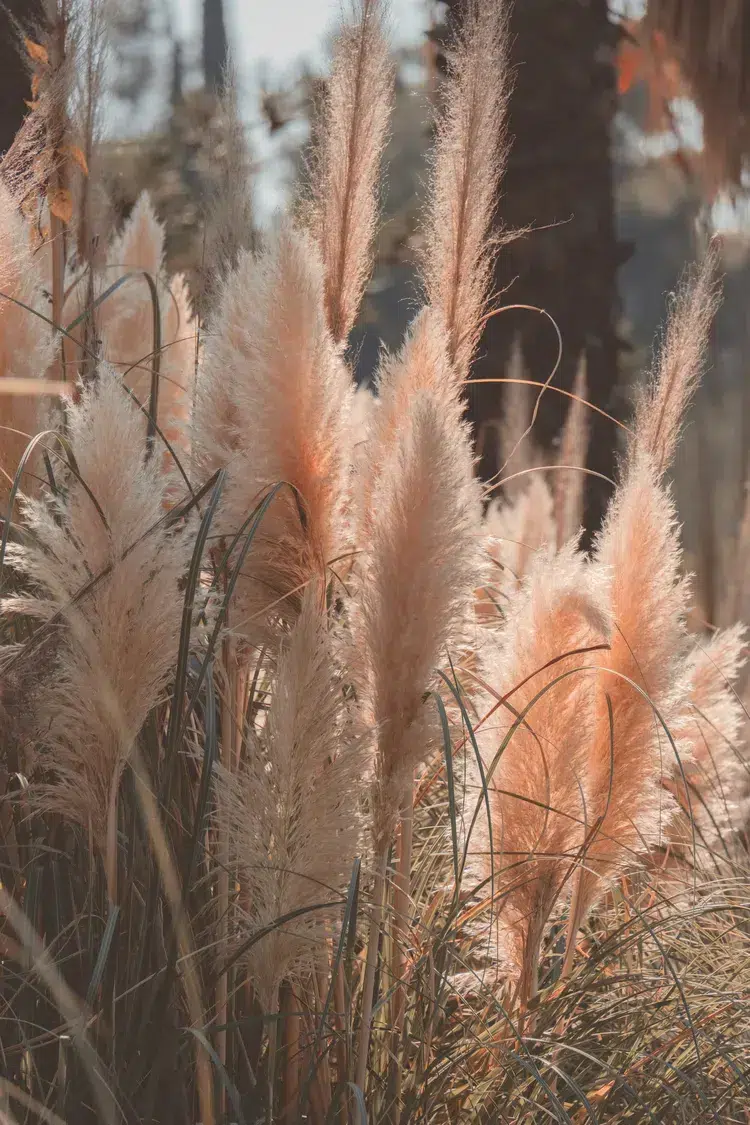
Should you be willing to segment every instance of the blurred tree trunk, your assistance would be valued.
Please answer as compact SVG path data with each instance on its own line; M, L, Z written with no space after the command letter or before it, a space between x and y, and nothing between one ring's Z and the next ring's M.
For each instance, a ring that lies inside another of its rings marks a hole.
M4 153L10 146L22 122L27 110L25 102L30 99L30 78L22 55L16 20L25 29L31 29L36 21L41 21L43 14L43 0L6 0L0 7L0 154Z
M206 88L219 92L223 86L224 74L228 59L228 45L224 12L223 0L203 0L203 69Z
M510 102L511 151L498 205L498 217L507 228L536 228L500 253L494 284L503 304L525 303L546 309L560 328L564 354L553 384L570 390L581 353L587 357L588 400L610 413L618 413L618 343L615 331L617 298L616 271L623 257L615 236L610 131L616 102L614 56L618 33L607 17L607 0L516 0L510 20L511 56L516 85ZM489 320L476 370L477 377L504 376L514 336L519 336L528 377L544 382L553 371L559 345L552 324L540 314L521 310L504 313ZM591 439L588 468L612 478L618 437L615 425L590 411ZM570 400L553 392L544 394L534 432L535 440L549 450L556 442ZM501 417L503 386L490 384L473 387L470 401L473 420L478 424ZM612 488L594 477L588 479L586 521L589 529L597 526ZM480 468L485 480L499 470L497 448L486 445ZM460 0L450 0L450 7L460 12Z

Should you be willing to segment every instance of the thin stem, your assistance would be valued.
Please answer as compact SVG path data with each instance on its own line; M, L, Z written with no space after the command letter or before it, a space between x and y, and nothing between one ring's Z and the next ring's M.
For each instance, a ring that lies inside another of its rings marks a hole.
M222 764L232 773L235 762L236 748L236 730L240 723L238 708L241 701L237 698L239 685L233 642L229 637L223 647L224 687L221 723L222 727L221 750ZM227 950L229 935L229 841L226 832L220 827L218 841L217 916L220 948ZM216 1020L219 1029L216 1033L216 1052L222 1067L226 1068L227 1058L228 993L229 977L226 971L219 976L216 985ZM226 1091L222 1085L219 1095L219 1107L221 1116L226 1112Z
M286 1032L285 1036L286 1056L284 1088L284 1119L289 1122L293 1121L298 1108L300 1084L300 1051L301 1033L300 1000L296 997L293 986L289 985L285 991L286 1021Z
M401 814L394 896L394 912L392 928L392 985L394 989L392 1027L392 1051L391 1072L389 1085L392 1097L393 1114L398 1118L398 1102L400 1098L402 1068L398 1057L399 1045L404 1024L406 995L404 984L406 965L404 944L408 923L411 893L411 867L413 844L413 823L414 783L413 778Z
M266 1116L266 1125L273 1125L274 1116L276 1063L278 1036L278 1029L280 1012L279 1007L279 991L277 986L275 991L274 998L269 1010L268 1051L267 1079L268 1085L268 1102Z
M363 992L361 1021L359 1035L357 1064L355 1078L356 1083L364 1093L366 1079L371 1030L375 979L380 938L384 916L386 885L386 875L389 847L386 843L378 857L373 888L372 917L370 925Z

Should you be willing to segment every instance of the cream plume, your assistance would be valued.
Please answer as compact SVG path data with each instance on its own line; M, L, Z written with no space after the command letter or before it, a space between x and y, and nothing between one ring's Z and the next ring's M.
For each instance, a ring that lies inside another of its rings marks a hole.
M449 56L444 111L438 123L431 192L425 232L426 243L422 266L427 302L442 313L449 336L449 358L462 382L466 377L481 334L483 317L490 289L493 259L493 240L490 233L506 151L505 114L511 85L507 52L507 6L502 0L467 0L455 46Z
M366 744L346 705L343 680L317 598L309 591L304 597L297 622L280 642L273 694L265 722L259 732L247 732L248 752L236 774L220 768L217 778L218 822L229 843L231 864L236 867L240 889L235 921L237 942L275 924L278 919L297 910L310 910L273 930L248 950L245 960L265 1011L271 1011L279 983L311 969L325 952L325 942L349 880L360 839L359 792L367 764Z
M33 253L30 231L6 185L0 179L0 294L0 372L0 376L29 379L42 378L52 362L54 353L54 337L49 325L35 313L49 317L50 311L43 296L43 288L47 280L44 275L41 253ZM42 428L44 415L40 412L41 398L31 395L1 395L0 400L0 498L7 498L17 468L30 439ZM33 478L28 470L21 483L22 489L31 494L34 490ZM37 470L38 460L34 458L31 468ZM23 309L15 300L29 307Z
M553 495L542 471L529 474L523 491L510 501L495 500L488 506L484 522L488 554L497 566L493 569L494 585L507 594L513 594L535 558L544 548L556 542Z
M673 767L674 751L661 722L670 723L675 713L676 695L687 650L685 620L688 587L681 575L681 558L674 504L647 454L638 450L630 460L625 479L616 492L595 550L594 565L611 573L611 608L613 623L611 649L600 662L598 715L593 729L589 765L589 816L593 827L581 879L580 910L585 910L597 891L597 877L608 882L633 863L638 854L660 843L675 812L674 802L661 787L661 777ZM611 702L611 725L606 700Z
M102 345L102 355L116 370L142 406L149 409L154 359L154 307L151 289L143 274L148 274L156 288L159 305L161 348L159 355L159 384L157 410L157 423L181 461L189 449L187 426L192 406L195 366L197 323L192 313L186 282L180 275L169 279L164 270L165 229L156 216L148 194L144 192L138 199L126 224L110 245L105 269L97 279L95 294L100 297L121 278L126 280L100 303L93 314ZM157 436L154 447L161 453L167 472L174 468L173 460ZM75 313L83 312L84 293L80 285L74 294ZM148 420L142 415L144 438Z
M372 414L367 445L369 456L369 478L363 482L364 508L365 514L371 502L377 476L385 461L397 444L404 430L404 420L416 396L422 391L429 391L445 414L456 420L462 416L464 407L459 396L460 392L454 369L447 358L448 337L439 315L429 308L424 308L414 319L409 327L405 342L397 354L383 356L376 378L377 405Z
M648 454L656 470L662 474L668 469L673 459L685 413L701 378L709 330L719 302L719 296L715 280L718 260L717 248L711 248L701 263L674 296L657 366L651 383L642 390L637 400L634 439L639 449Z
M36 702L37 742L34 797L37 806L90 829L95 845L112 860L112 811L116 806L120 775L144 721L161 696L176 657L183 601L179 585L191 547L184 537L163 528L163 485L156 462L143 462L141 418L112 369L103 364L95 381L82 391L80 402L68 409L68 435L78 469L91 494L72 475L58 512L40 501L27 502L24 521L33 537L33 545L11 549L12 564L32 581L37 597L6 600L5 608L48 619L58 613L66 627L61 631L55 673L40 689ZM93 580L93 588L81 594Z
M688 585L681 575L681 553L674 504L662 478L673 457L685 409L697 385L709 327L717 303L714 288L715 255L710 252L690 284L679 293L668 323L656 379L639 397L623 479L616 490L595 549L595 564L611 570L613 631L611 652L601 664L600 687L611 703L611 720L604 703L600 704L590 758L590 806L596 829L581 873L571 925L573 934L600 888L599 879L609 881L634 862L635 856L662 842L677 812L676 802L661 786L661 777L674 772L674 750L663 726L679 719L684 691L680 680L687 654L686 617Z
M327 566L345 549L347 534L343 516L349 466L346 436L353 389L338 348L326 327L323 302L324 282L321 262L311 238L286 225L275 235L259 262L246 254L225 285L199 378L194 429L197 468L205 477L217 466L226 466L229 474L216 530L229 537L240 531L255 507L276 484L290 485L276 494L259 527L238 585L233 627L250 640L262 638L269 625L280 619L293 620L299 610L302 592L310 581L324 582Z
M497 695L485 703L495 710L478 734L489 789L492 818L493 872L500 933L505 954L520 974L524 1002L536 991L536 969L544 927L583 849L587 833L587 747L585 735L594 723L597 690L595 672L597 652L580 651L609 643L608 577L601 569L593 570L571 542L555 555L554 546L534 559L522 588L512 603L496 645L487 646L482 663L483 677ZM489 841L482 815L477 816L479 851L484 854L483 875L489 880Z
M335 342L344 342L353 326L372 267L372 244L378 212L379 169L390 116L394 70L384 32L383 7L379 0L358 0L351 22L343 26L336 37L332 72L328 82L319 144L314 155L311 227L321 253L325 270L325 306L328 325Z
M399 814L410 779L430 748L436 706L423 697L434 681L435 670L463 642L471 616L473 593L484 575L480 546L481 492L473 476L473 463L468 428L457 416L445 412L439 396L422 389L410 403L397 444L384 451L382 469L378 477L366 542L367 560L361 587L356 639L364 661L363 692L368 720L378 730L374 832L377 848L382 848Z
M515 337L507 369L507 377L513 381L505 384L502 397L503 414L499 426L500 459L503 478L511 478L503 486L503 491L508 497L515 498L525 491L529 483L528 470L543 463L541 453L534 441L532 426L533 406L536 397L534 388L520 381L527 377L521 350L520 339Z
M585 401L587 392L586 357L582 353L573 386L573 392L577 397L570 401L562 433L558 461L558 466L579 466L583 469L586 465L589 440L589 419ZM566 471L559 467L554 471L553 484L557 530L557 543L560 547L581 529L583 522L585 484L585 473L577 471Z
M668 784L674 788L684 815L681 822L670 835L688 851L692 848L692 833L688 818L692 818L696 830L697 844L715 854L723 851L733 832L740 829L750 787L750 765L739 747L745 712L736 690L737 682L746 663L747 632L741 625L716 632L709 640L697 643L687 662L686 677L687 696L682 715L674 724L682 768L672 767Z

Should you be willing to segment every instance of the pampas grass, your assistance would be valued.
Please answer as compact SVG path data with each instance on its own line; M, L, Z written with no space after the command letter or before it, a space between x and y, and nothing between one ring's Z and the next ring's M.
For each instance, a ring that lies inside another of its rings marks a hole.
M187 433L192 408L197 326L185 280L179 276L169 279L164 270L165 229L156 216L148 195L144 192L138 199L129 218L108 249L105 268L97 274L94 285L96 305L91 314L85 313L86 298L82 283L74 287L70 318L82 319L81 338L86 336L84 328L88 314L94 319L88 335L100 340L102 355L118 372L139 403L151 414L175 453L163 450L166 471L174 470L173 455L185 460L189 449ZM81 363L80 350L68 348L70 366ZM150 402L155 371L157 401ZM148 417L143 414L144 448Z
M268 931L268 935L250 947L242 957L266 1013L274 1014L281 980L304 981L324 957L336 909L346 891L359 845L361 825L357 803L361 778L367 767L367 745L343 693L343 680L326 618L311 592L306 593L297 622L280 643L276 659L274 695L261 729L244 731L248 742L246 760L236 773L221 769L218 779L218 808L221 825L228 833L231 868L237 870L241 890L233 910L233 939L239 948L248 937ZM278 930L275 920L298 914Z
M550 550L533 561L520 593L513 601L498 641L485 651L482 662L483 677L498 694L491 719L481 727L480 739L492 810L492 852L484 832L482 866L487 879L493 864L502 954L518 971L520 999L525 1006L536 993L539 953L545 926L585 846L589 828L587 803L589 770L582 732L593 727L596 709L595 655L610 641L608 582L605 572L590 573L585 558L569 543L557 556Z
M372 267L372 242L375 232L379 201L379 168L389 122L394 71L384 30L385 6L380 0L356 0L350 21L341 28L335 41L332 73L328 80L320 130L322 139L313 156L310 224L324 264L326 319L333 338L337 343L345 342L355 320Z
M746 716L738 690L740 677L746 663L747 637L744 627L736 625L717 632L707 641L698 640L689 658L686 669L687 693L682 720L674 723L683 770L673 769L671 782L683 815L672 831L672 839L690 854L695 844L706 854L702 861L710 868L727 860L726 851L735 845L734 837L746 824L747 799L750 788L750 771L741 748L741 737ZM698 838L693 842L693 828Z
M465 380L479 340L491 283L493 256L492 222L506 150L505 115L511 84L507 57L506 4L468 0L448 63L443 115L438 120L429 206L425 226L425 246L422 269L427 303L441 312L449 337L449 358L461 380Z
M612 576L611 608L613 623L611 648L601 666L601 700L591 742L589 815L596 827L579 876L571 917L571 939L587 910L606 885L644 853L661 843L677 812L673 798L661 785L661 776L672 771L676 749L668 727L680 709L682 667L688 652L686 625L688 583L681 573L681 558L675 507L662 477L673 456L684 412L698 382L714 301L715 254L709 254L690 284L683 289L674 304L655 378L638 399L631 440L622 480L612 500L594 551L594 565L608 569Z
M31 767L40 781L33 789L34 805L43 812L56 812L87 830L106 863L111 902L116 902L117 843L116 832L118 789L133 745L148 714L158 702L174 665L183 603L178 584L186 565L186 539L164 529L162 506L163 489L156 468L138 460L140 417L111 368L101 367L97 381L68 412L68 435L78 474L70 480L63 503L27 502L23 519L33 537L31 544L11 551L13 566L33 584L34 596L6 598L4 612L21 612L54 625L57 653L54 675L40 688L34 702L36 737Z
M400 439L394 448L382 450L383 466L377 480L367 532L368 549L354 633L363 666L361 674L365 721L377 730L371 819L376 861L376 889L368 948L357 1074L361 1086L366 1074L376 956L384 903L385 869L390 839L401 814L402 834L409 831L414 771L428 757L436 738L436 708L425 695L435 683L435 670L466 639L471 620L474 591L482 582L483 568L479 544L480 492L472 473L472 456L466 426L456 414L445 416L440 398L424 389L414 396Z
M387 840L415 769L428 753L435 710L422 701L433 680L435 668L464 641L470 624L473 593L484 573L478 542L481 492L472 474L472 456L465 423L444 417L439 400L424 390L413 399L403 436L384 464L374 499L366 566L361 588L357 640L364 663L364 692L371 721L378 731L373 830L378 849Z
M48 323L0 302L2 373L50 374L70 377L71 404L42 440L45 474L3 528L0 675L0 923L3 1095L57 1121L98 1120L96 1091L132 1121L384 1122L411 1125L517 1120L741 1119L747 1067L746 632L731 622L730 606L743 604L739 534L733 587L722 608L729 629L688 634L690 595L666 473L698 378L714 299L713 254L676 300L654 376L637 398L635 420L606 521L589 552L579 542L587 442L584 369L580 368L555 465L544 465L528 436L533 403L526 389L509 394L499 427L506 461L498 501L478 483L463 391L491 298L494 204L505 146L503 118L509 83L504 6L470 0L445 82L425 224L424 307L416 312L402 346L381 358L373 392L354 389L345 350L369 274L392 76L380 4L363 0L335 42L333 71L316 133L307 203L259 242L252 233L241 145L206 234L205 290L195 298L163 265L164 230L144 197L113 242L88 202L102 189L94 175L52 247L29 242L25 214L9 205L0 217L2 284L39 312L50 284L70 366L58 369ZM39 218L62 202L47 174L60 154L41 128L25 128L9 188L30 187ZM66 27L55 24L55 68L70 74ZM57 125L72 128L59 98Z
M343 515L348 459L346 446L347 418L353 391L338 348L324 323L324 269L310 236L287 225L278 231L259 261L246 254L236 272L227 280L212 338L208 342L198 384L194 431L198 464L204 473L223 465L229 473L220 520L221 531L230 538L241 531L250 512L276 484L288 486L276 496L262 524L237 589L233 626L241 636L257 642L277 620L294 621L307 584L317 584L318 597L322 599L327 567L347 546Z

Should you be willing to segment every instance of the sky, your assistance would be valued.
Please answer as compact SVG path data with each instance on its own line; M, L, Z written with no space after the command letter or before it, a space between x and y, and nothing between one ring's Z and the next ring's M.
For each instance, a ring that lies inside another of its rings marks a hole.
M237 46L239 65L249 67L259 59L268 60L272 65L284 69L303 57L317 63L323 62L325 34L333 28L343 7L342 0L231 0L225 0L229 39ZM394 41L400 43L416 41L427 25L430 0L391 0L391 19ZM186 38L197 36L200 24L201 0L171 0L177 27Z
M260 172L255 185L257 217L262 223L268 222L284 201L283 170L274 159L277 141L269 137L258 116L258 86L262 74L268 82L299 73L300 63L307 62L317 71L325 68L327 41L340 16L350 5L344 0L225 0L227 32L237 66L240 90L254 158L259 163ZM390 0L390 27L393 44L399 46L419 42L429 24L430 9L436 7L434 0ZM165 0L172 10L175 30L179 38L190 45L199 42L202 0Z

